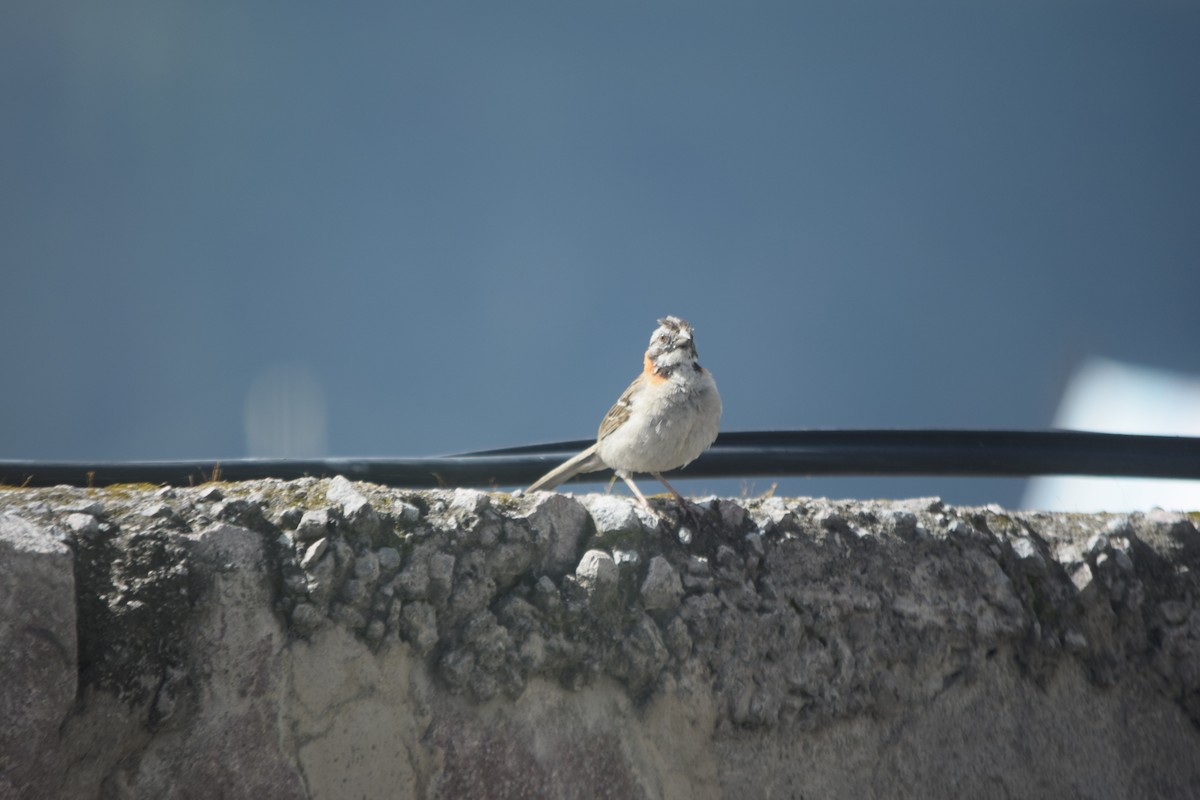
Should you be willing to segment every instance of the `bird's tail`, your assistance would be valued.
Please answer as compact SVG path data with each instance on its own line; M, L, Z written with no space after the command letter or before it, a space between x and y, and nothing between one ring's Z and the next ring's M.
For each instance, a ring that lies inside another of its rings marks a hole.
M593 445L552 470L533 483L527 491L551 490L578 474L601 470L606 467L597 454L597 445Z

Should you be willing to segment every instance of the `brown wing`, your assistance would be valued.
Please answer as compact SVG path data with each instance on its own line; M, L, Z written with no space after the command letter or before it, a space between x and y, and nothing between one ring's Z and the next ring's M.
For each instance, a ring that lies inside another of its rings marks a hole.
M631 397L643 379L644 372L638 376L622 394L603 419L598 432L597 441L602 440L626 422L630 416Z

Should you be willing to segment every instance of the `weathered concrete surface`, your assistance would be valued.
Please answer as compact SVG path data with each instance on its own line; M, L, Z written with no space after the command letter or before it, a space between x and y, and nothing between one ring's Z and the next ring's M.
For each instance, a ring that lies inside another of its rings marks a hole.
M0 490L0 797L92 798L591 797L633 798L804 797L1200 797L1200 540L1196 515L1071 516L946 507L934 500L876 503L770 499L702 501L688 520L664 500L660 525L619 498L397 491L338 479L205 485L194 489Z
M21 788L40 779L39 763L44 752L57 748L56 728L71 712L76 692L77 671L75 597L71 555L66 545L44 528L14 515L0 513L0 702L0 796L16 796Z

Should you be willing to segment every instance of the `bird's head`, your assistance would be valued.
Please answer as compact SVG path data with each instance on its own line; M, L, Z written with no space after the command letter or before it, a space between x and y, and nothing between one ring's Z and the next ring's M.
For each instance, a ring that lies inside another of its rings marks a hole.
M686 320L673 316L667 316L659 321L659 326L652 335L646 354L646 362L653 365L654 371L664 378L677 368L695 364L697 356L692 327Z

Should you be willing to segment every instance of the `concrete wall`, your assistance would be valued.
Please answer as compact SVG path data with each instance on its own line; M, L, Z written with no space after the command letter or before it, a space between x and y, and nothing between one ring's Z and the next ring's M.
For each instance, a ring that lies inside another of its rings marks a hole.
M338 479L207 485L193 489L0 489L0 798L478 798L1200 797L1200 538L1194 517L1153 512L1128 516L1053 515L946 506L936 500L866 503L803 499L705 500L687 516L663 499L658 521L618 497L398 491Z

